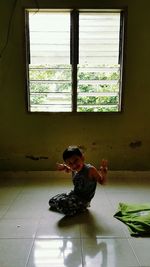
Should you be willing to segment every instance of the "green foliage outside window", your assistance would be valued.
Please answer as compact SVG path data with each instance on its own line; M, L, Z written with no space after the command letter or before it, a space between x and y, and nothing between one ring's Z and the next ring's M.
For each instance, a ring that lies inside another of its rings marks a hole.
M118 70L107 72L100 72L88 71L84 70L84 66L82 66L82 72L79 67L78 76L77 106L78 105L77 112L108 112L118 111L119 95L118 97L119 87L118 81L119 79L119 72ZM71 93L71 70L70 66L58 65L60 66L53 66L53 68L50 66L35 66L29 70L30 82L30 104L32 105L49 104L50 98L51 93ZM92 94L89 97L88 93L92 93L103 93L102 97L97 94L97 95L92 96ZM115 93L113 95L109 93ZM82 96L79 94L82 93Z

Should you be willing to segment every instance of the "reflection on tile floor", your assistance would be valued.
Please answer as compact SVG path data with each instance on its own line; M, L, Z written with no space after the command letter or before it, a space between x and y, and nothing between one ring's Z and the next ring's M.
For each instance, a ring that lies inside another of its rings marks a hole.
M150 255L149 251L150 243L150 238L139 238L131 237L127 228L124 224L114 218L113 216L117 209L119 202L141 203L150 202L150 183L148 184L144 181L133 182L132 175L131 178L132 183L128 182L110 182L104 187L98 185L95 197L88 211L75 217L70 218L66 218L61 214L55 212L49 211L48 202L49 198L57 193L64 192L69 192L71 188L71 181L67 178L63 183L60 179L53 181L49 181L35 182L31 181L20 184L14 183L0 184L0 267L96 267L139 267L150 267Z

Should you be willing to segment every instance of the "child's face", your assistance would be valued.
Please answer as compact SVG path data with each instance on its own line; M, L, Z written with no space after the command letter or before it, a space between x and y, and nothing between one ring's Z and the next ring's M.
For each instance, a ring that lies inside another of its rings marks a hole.
M82 157L75 155L72 156L65 161L66 165L73 171L77 171L78 173L83 167L84 163L84 159L83 155Z

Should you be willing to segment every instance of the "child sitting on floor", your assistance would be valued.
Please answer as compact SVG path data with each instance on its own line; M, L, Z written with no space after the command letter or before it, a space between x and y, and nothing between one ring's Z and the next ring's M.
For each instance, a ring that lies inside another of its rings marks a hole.
M94 197L97 184L97 182L102 185L106 182L107 168L107 160L102 160L101 166L99 172L95 167L90 164L86 164L84 161L84 155L78 147L74 146L69 146L63 153L63 159L65 163L63 164L57 164L57 168L59 171L72 172L72 177L74 188L70 193L66 194L65 193L59 194L53 197L49 201L50 209L60 212L68 216L71 216L84 211L90 206L91 199Z

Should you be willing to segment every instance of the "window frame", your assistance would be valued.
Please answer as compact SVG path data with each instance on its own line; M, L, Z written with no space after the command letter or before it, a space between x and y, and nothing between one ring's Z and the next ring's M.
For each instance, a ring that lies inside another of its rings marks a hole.
M119 8L98 8L94 9L88 8L77 9L51 8L38 8L38 11L34 8L24 8L25 20L25 42L26 64L26 102L27 112L31 114L70 114L74 113L77 114L116 114L122 113L124 105L124 98L125 64L125 52L126 42L127 20L127 7ZM29 15L28 11L35 11L35 13L41 10L56 11L69 11L71 14L71 27L75 28L70 33L70 61L72 65L72 110L68 112L64 111L31 111L30 108L31 104L30 103L30 98L29 75L30 53L30 47L29 24ZM119 92L119 101L120 99L119 105L120 109L117 111L96 111L88 112L90 111L81 112L77 111L77 85L78 81L77 76L77 68L79 53L79 12L100 12L102 11L107 12L120 11L120 22L119 45L119 57L120 69ZM73 52L72 49L73 45L74 47Z

